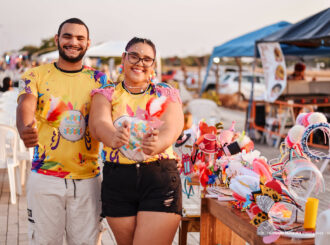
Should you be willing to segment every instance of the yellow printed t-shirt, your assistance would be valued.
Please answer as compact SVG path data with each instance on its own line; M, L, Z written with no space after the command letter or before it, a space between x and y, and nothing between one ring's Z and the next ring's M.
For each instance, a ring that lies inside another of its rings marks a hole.
M138 106L141 109L145 110L147 102L152 98L159 97L163 95L169 97L174 102L181 102L178 91L175 89L164 83L160 83L154 86L153 82L145 92L138 94L132 94L127 91L122 82L111 88L113 91L111 99L112 111L112 118L113 122L116 127L120 126L126 119L130 124L130 143L128 146L124 146L118 149L114 149L110 147L103 147L102 156L103 161L108 161L123 164L131 164L139 162L149 162L164 159L174 159L176 158L173 152L172 146L166 149L163 153L152 156L144 160L142 150L140 147L141 140L144 134L150 130L149 126L144 121L137 118L136 115ZM128 115L133 113L135 115Z
M99 174L99 166L97 162L99 145L97 141L91 138L88 128L88 118L91 100L90 94L92 90L102 87L108 83L106 75L100 72L84 66L81 71L73 72L68 72L62 71L57 68L55 63L40 66L29 70L24 73L22 77L22 90L19 95L26 94L33 94L37 99L36 117L39 141L37 146L34 149L34 154L32 164L32 171L39 173L63 178L82 179L91 178Z

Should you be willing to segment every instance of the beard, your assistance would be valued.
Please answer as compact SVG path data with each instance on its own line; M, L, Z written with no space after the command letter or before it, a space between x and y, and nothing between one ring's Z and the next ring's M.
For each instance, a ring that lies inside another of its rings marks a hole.
M64 50L60 45L58 40L58 44L59 56L65 60L66 61L71 63L75 63L81 61L83 58L87 50L87 45L84 50L83 47L78 55L79 56L74 57L70 57L66 55ZM65 47L68 45L63 46Z

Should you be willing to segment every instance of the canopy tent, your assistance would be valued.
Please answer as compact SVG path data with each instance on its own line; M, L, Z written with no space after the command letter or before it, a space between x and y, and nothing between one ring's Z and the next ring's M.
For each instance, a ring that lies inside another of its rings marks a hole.
M125 49L126 42L120 41L107 41L109 42L102 43L98 45L96 45L88 49L85 56L88 57L111 57L109 56L116 57L120 57L124 51ZM58 59L58 50L56 50L51 52L44 54L38 57L43 61Z
M116 57L120 57L125 50L126 42L120 41L109 41L92 47L86 52L86 56L95 57L111 57L109 56Z
M255 57L255 42L260 39L269 35L281 29L290 25L290 23L283 21L280 22L264 27L252 32L243 35L229 41L221 45L214 48L209 60L207 68L205 77L202 85L201 92L203 91L209 74L209 72L213 63L213 58L218 57Z
M311 48L311 49L319 47L324 47L324 51L328 51L327 55L330 54L330 7L312 16L306 18L292 25L286 27L280 30L257 41L258 42L279 42L283 44L294 45L300 47Z
M282 51L286 55L309 56L330 56L330 8L329 8L322 11L304 19L296 23L286 27L261 39L256 41L255 50L257 50L258 43L267 42L277 42L281 44ZM248 108L248 118L250 117L250 113L252 104L253 94L253 89L254 83L252 83L252 92ZM246 129L248 125L248 119L246 122Z
M41 60L43 62L50 60L53 60L58 58L58 50L57 50L43 54L38 57L40 61Z

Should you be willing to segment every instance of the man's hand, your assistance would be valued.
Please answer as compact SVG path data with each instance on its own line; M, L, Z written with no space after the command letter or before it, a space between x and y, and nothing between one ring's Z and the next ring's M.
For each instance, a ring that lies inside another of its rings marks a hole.
M150 132L144 135L143 139L142 140L142 149L145 154L150 155L155 155L157 151L157 146L159 131L158 129L155 129Z
M34 127L35 119L31 122L31 123L25 126L20 130L20 136L24 143L26 147L33 147L37 145L38 143L38 133L37 128Z
M114 148L118 148L124 145L128 145L129 144L130 132L130 126L128 122L126 121L124 121L123 125L117 129L116 130L113 135L112 143L111 147Z

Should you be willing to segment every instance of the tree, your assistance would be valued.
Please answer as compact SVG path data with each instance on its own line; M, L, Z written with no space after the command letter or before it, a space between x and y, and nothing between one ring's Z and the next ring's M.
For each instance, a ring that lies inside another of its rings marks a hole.
M27 45L25 46L19 50L22 51L27 51L29 56L31 56L31 55L39 50L39 47L31 45Z
M44 49L55 48L56 48L54 37L53 37L46 39L42 39L41 46L40 45L40 50Z
M27 45L20 49L20 51L27 51L29 56L33 55L31 54L38 55L52 51L56 50L57 48L55 44L55 42L54 37L53 37L46 39L42 39L40 47L32 45Z

